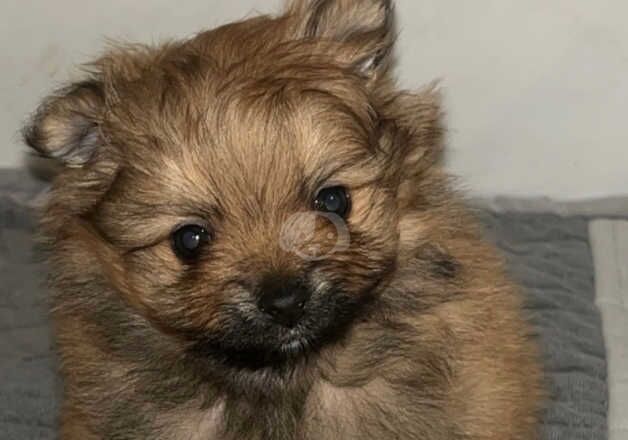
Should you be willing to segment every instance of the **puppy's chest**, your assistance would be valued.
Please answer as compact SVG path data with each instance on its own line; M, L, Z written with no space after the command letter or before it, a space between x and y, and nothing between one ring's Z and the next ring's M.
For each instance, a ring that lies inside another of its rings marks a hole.
M386 424L394 420L394 408L399 402L394 392L380 380L376 379L367 384L357 387L343 387L335 386L326 382L321 382L314 387L308 401L302 422L302 438L313 439L362 438L360 439L382 438L380 434L372 430L372 425L378 425L385 420Z
M277 440L329 440L341 438L379 438L370 436L373 432L368 426L374 423L387 412L385 408L393 409L394 405L394 398L391 391L376 381L365 386L357 388L343 388L324 383L315 385L307 397L301 412L295 414L290 407L259 407L257 412L242 411L240 420L226 408L228 404L220 402L209 409L202 410L189 408L175 413L166 414L161 417L160 439L169 440L240 440L244 430L248 439L266 439L271 434ZM269 421L276 426L267 426L264 421ZM286 424L282 428L276 424Z
M224 402L219 402L209 409L199 409L190 407L160 415L154 428L155 434L159 440L218 440L224 438L222 432L224 424Z

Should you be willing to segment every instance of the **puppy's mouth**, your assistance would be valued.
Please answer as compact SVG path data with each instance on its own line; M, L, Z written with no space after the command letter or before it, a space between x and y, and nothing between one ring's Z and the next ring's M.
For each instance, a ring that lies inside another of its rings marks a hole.
M297 326L296 328L290 329L287 333L285 341L281 342L279 346L279 351L287 357L296 357L309 351L312 345L310 341Z
M222 334L221 336L213 335L198 340L191 351L197 356L219 362L225 366L235 368L239 370L249 370L253 371L263 369L284 370L294 364L321 345L318 340L309 337L301 330L296 328L286 331L284 335L269 334L265 339L243 340L233 343L229 334Z
M256 370L263 368L286 368L317 352L324 347L342 339L351 324L362 311L367 301L363 298L336 292L335 293L315 298L310 301L302 318L296 325L289 327L276 323L262 315L253 317L235 308L224 313L228 318L221 327L209 333L204 333L195 345L194 351L198 354L216 359L225 364L242 369Z

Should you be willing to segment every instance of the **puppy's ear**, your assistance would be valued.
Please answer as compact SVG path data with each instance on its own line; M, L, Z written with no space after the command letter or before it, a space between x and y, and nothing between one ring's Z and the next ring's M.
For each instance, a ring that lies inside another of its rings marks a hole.
M94 79L74 84L61 90L44 100L36 112L29 125L24 128L23 133L25 142L43 156L58 160L68 166L78 167L83 165L90 160L94 153L102 143L99 125L105 102L104 98L103 85Z
M403 191L414 193L419 187L419 183L427 170L431 169L440 162L442 154L445 134L444 117L441 107L441 96L436 84L431 84L423 89L413 93L409 92L401 92L389 97L379 109L381 116L381 135L380 144L384 153L388 155L390 162L394 166L390 168L392 178L402 183Z
M293 0L289 6L288 13L298 20L297 31L301 38L335 41L346 44L346 50L342 55L347 57L347 61L351 63L359 74L369 77L378 75L386 68L394 38L393 31L393 11L392 0Z

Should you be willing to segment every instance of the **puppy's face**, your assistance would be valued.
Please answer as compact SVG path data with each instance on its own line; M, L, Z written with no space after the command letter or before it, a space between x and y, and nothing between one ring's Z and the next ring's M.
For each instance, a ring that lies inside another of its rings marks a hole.
M51 206L58 207L53 235L72 237L77 218L91 232L79 252L98 253L107 248L107 257L98 257L101 270L126 299L159 328L193 341L197 347L234 359L258 362L294 357L342 335L397 262L400 189L407 184L406 168L422 157L438 133L432 99L408 101L408 96L387 96L384 57L390 41L388 2L372 1L367 8L348 2L296 2L283 17L256 19L202 34L190 41L156 49L125 49L100 59L98 74L43 105L26 139L43 154L61 159L70 167L58 181ZM407 110L426 120L404 128Z
M348 109L340 99L317 90L305 91L300 83L289 79L277 96L269 97L257 82L232 84L233 90L221 89L229 98L222 102L214 92L193 104L207 111L202 114L186 113L186 118L169 118L138 137L119 137L114 141L142 154L127 157L112 186L90 217L99 232L121 252L133 290L161 323L216 345L222 350L289 353L314 345L331 336L352 318L394 261L396 244L396 209L392 188L382 185L384 161L379 157L370 121L358 120L356 114L367 108ZM190 129L188 118L206 120ZM321 77L322 86L329 87L331 81ZM175 115L176 108L162 110ZM159 116L147 114L149 121ZM359 96L360 88L351 91Z

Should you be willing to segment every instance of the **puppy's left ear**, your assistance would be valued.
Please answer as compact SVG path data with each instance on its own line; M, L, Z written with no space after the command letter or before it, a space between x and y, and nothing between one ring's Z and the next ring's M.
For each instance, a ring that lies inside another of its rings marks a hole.
M294 0L289 4L288 13L297 20L297 32L301 38L305 39L335 41L343 44L342 54L336 54L346 58L342 61L350 63L357 73L369 78L380 76L387 69L394 40L393 21L393 9L392 0Z
M40 106L29 124L24 128L23 133L25 142L42 156L57 160L67 166L74 167L81 166L89 161L101 144L99 125L100 116L104 107L104 97L103 86L99 81L91 79L74 84L59 91L46 99Z

